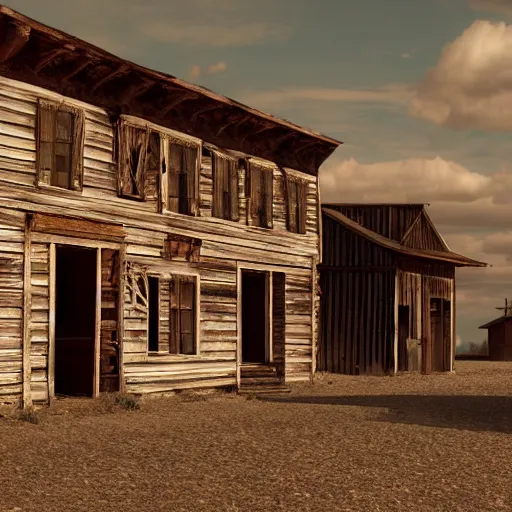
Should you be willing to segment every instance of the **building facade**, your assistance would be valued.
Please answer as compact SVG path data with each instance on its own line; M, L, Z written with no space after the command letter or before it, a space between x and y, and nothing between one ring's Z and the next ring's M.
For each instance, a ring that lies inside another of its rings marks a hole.
M0 9L0 148L0 402L49 403L56 394L95 396L102 392L119 390L137 394L164 393L179 389L242 385L244 368L273 374L282 382L309 379L315 369L316 311L316 271L319 254L319 218L318 167L338 145L337 141L273 117L176 78L124 61L80 40L39 23L5 7Z

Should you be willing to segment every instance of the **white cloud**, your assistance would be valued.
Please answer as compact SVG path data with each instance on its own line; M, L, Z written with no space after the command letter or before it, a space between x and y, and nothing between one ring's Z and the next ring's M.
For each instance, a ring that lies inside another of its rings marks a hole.
M269 108L286 104L292 104L303 105L304 101L333 102L366 102L374 104L379 103L389 103L402 105L406 106L412 97L412 92L409 85L398 83L396 84L388 84L379 88L369 89L345 89L314 87L302 87L286 86L279 89L246 91L240 95L240 101L250 104L258 105L262 108Z
M475 21L461 36L445 47L436 66L429 70L417 89L411 105L411 113L439 125L444 125L457 129L466 129L470 128L499 131L508 131L512 130L512 35L512 27L503 23L492 23L488 21Z
M154 39L168 43L180 44L190 46L227 47L245 46L280 41L287 41L293 33L291 26L282 23L260 22L230 23L220 24L216 22L212 23L170 23L166 21L155 21L145 23L141 28L141 32Z
M210 74L214 74L225 71L227 68L227 66L225 62L218 62L218 63L208 66L207 71Z
M411 58L411 53L407 52L403 52L401 55L401 56L403 59L407 59Z
M507 16L512 15L512 2L509 0L470 0L469 2L470 8L476 11L490 12L500 14L506 15Z
M202 70L200 66L198 65L194 65L190 67L188 78L192 81L196 81L200 76L202 72Z

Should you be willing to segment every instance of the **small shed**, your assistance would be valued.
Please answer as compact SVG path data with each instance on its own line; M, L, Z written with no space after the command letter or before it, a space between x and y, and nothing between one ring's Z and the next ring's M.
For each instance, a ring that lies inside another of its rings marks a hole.
M499 309L504 309L504 315L493 320L481 326L480 329L488 329L488 348L489 360L496 361L512 361L512 306L507 306L507 300L505 303L505 308L496 308Z
M319 344L317 355L317 370L349 374L378 374L402 371L453 371L455 324L455 267L484 267L486 264L452 252L433 224L423 204L323 204L322 209L322 263L319 267L321 295Z

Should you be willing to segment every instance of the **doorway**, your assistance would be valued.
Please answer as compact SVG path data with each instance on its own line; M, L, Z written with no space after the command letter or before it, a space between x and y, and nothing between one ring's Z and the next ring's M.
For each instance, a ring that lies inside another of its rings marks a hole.
M452 341L451 330L451 302L440 298L431 298L431 305L430 309L431 321L432 366L432 370L441 372L450 370L451 346Z
M408 360L407 341L409 337L410 314L410 310L409 306L398 305L398 371L408 371Z
M268 362L268 330L269 332L268 311L268 272L242 271L242 363L258 363L262 364Z
M93 396L96 314L96 296L97 250L70 246L56 246L56 278L55 329L55 391L56 395L79 396Z

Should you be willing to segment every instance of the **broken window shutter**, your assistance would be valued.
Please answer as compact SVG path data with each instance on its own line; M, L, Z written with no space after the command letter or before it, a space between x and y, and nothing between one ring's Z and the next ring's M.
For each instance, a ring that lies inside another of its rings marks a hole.
M266 169L263 173L263 181L264 197L263 212L264 219L263 226L269 228L273 228L273 171Z
M180 186L179 188L182 160L182 155L183 147L173 141L169 141L169 153L167 170L168 178L168 211L179 213L179 208Z
M218 218L223 218L223 187L225 167L225 160L222 156L215 152L212 152L212 167L213 189L212 216Z
M78 109L74 112L73 121L73 135L72 158L72 168L71 187L72 189L81 191L83 188L83 169L85 133L85 116L83 110Z
M235 161L230 161L229 170L229 192L230 198L229 202L230 208L230 216L229 218L233 221L239 221L239 177L238 166Z
M145 193L146 185L146 177L148 150L150 138L150 130L148 126L146 129L137 129L136 131L138 160L135 175L135 179L137 186L137 196L144 200L146 197Z
M170 327L169 332L170 336L169 343L169 350L171 354L179 354L180 340L181 336L180 335L181 330L180 327L180 317L179 313L180 309L179 299L180 293L180 284L178 276L173 276L170 281L169 291L170 291L169 295Z
M288 225L288 230L291 232L297 232L297 203L298 199L297 194L297 181L293 178L288 175L286 179L287 185L287 193Z
M298 228L297 232L301 234L306 234L307 208L307 182L303 180L298 181L297 198L298 205L297 212L297 218Z
M251 210L252 223L256 226L260 226L261 206L262 193L261 189L262 183L261 169L253 164L250 164L250 188Z
M180 353L188 355L192 355L196 353L195 340L195 303L196 305L195 294L196 290L194 277L184 276L180 276L180 318L181 340Z
M158 350L166 352L170 351L170 279L159 278L159 298L160 302L159 311L159 329Z
M197 181L198 159L198 148L196 147L185 146L183 151L185 168L187 181L186 180L187 200L187 212L182 212L191 215L196 215L197 199L196 185Z
M52 170L54 169L55 151L56 118L57 108L53 104L40 101L38 105L37 118L37 141L38 145L37 158L38 163L37 170L37 180L39 184L51 185L51 180Z

